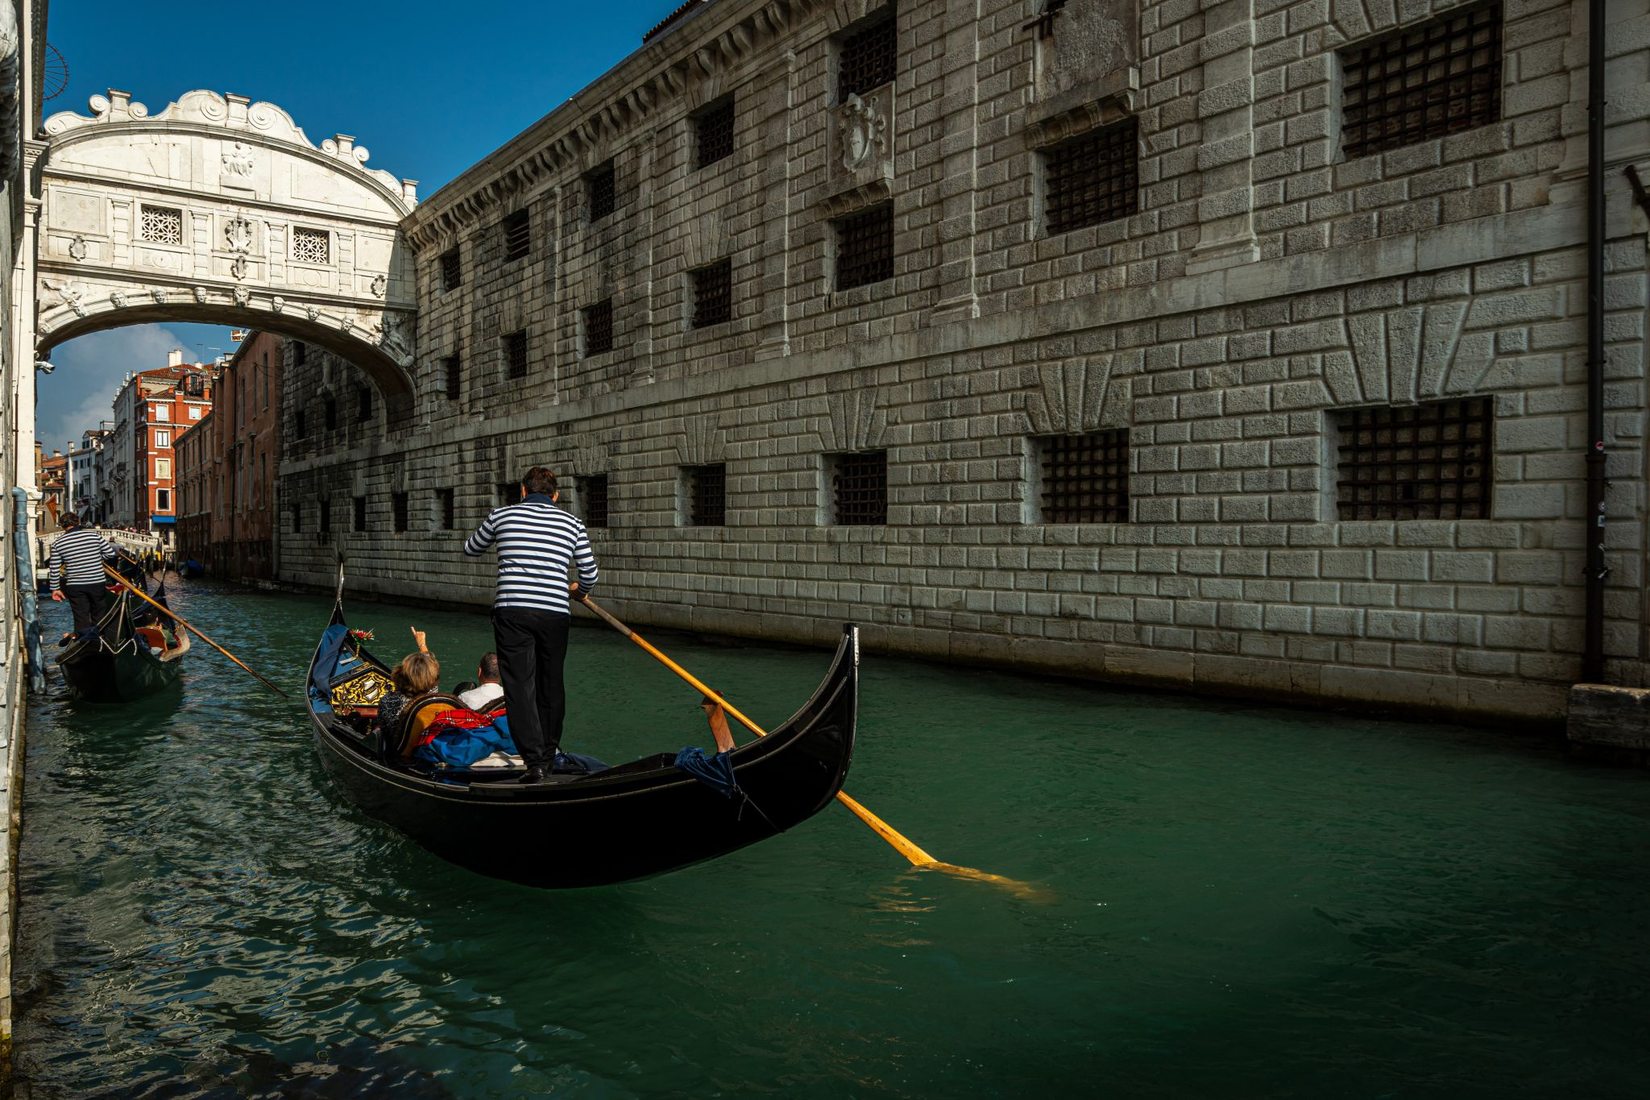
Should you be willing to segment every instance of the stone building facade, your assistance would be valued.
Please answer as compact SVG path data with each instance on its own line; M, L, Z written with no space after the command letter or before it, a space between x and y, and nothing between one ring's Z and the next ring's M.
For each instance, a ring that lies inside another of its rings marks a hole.
M1587 21L1584 1L1276 0L719 0L694 6L585 91L424 202L402 225L418 274L413 417L387 423L357 370L327 354L287 360L280 552L283 578L324 585L342 548L357 588L487 602L491 567L462 558L457 542L530 463L555 465L595 539L606 591L632 621L796 640L828 641L844 618L865 623L868 647L1196 688L1538 719L1558 717L1582 663L1587 344ZM1650 2L1617 0L1609 5L1605 171L1606 680L1646 683L1645 476L1646 207L1626 169L1650 178Z

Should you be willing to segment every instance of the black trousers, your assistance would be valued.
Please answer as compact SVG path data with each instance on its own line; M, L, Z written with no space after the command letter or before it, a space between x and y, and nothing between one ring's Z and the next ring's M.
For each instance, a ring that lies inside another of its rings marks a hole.
M109 607L111 597L103 583L86 585L65 586L64 591L73 616L75 633L80 633L91 630Z
M526 765L548 766L559 749L565 712L564 665L571 620L570 615L522 608L495 608L493 615L495 642L511 733Z

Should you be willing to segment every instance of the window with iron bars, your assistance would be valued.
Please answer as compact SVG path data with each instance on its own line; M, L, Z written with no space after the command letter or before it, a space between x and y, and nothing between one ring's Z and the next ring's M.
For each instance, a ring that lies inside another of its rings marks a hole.
M337 404L335 397L327 395L323 401L323 416L325 431L335 431L338 425Z
M307 418L304 410L298 410L295 415L294 428L294 437L298 440L302 440L306 439L308 434L307 425Z
M1095 432L1046 436L1035 439L1040 487L1038 497L1040 522L1047 524L1124 523L1129 521L1129 487L1130 453L1128 428Z
M443 291L451 291L461 286L462 282L462 268L459 248L455 247L443 253L440 258L440 265Z
M605 528L609 526L608 511L609 503L608 474L581 477L576 480L578 496L582 506L584 522L587 528Z
M508 262L527 257L531 250L531 231L530 214L528 210L524 209L512 213L505 218L502 224L502 231L504 242L504 260Z
M886 203L837 219L833 223L836 239L836 289L840 291L892 278L894 273L894 232L892 203Z
M294 366L304 366L307 360L307 346L303 341L294 342Z
M318 534L329 534L331 525L330 520L331 515L330 500L324 498L320 501L319 509Z
M832 523L842 525L885 525L887 521L887 451L829 454L826 460L830 478Z
M391 494L393 529L395 533L404 533L408 531L409 525L409 502L408 493L404 491L396 491Z
M616 203L615 170L614 161L610 160L585 175L585 180L589 213L588 219L591 225L613 214Z
M1098 128L1040 151L1044 171L1047 232L1052 235L1129 216L1138 212L1138 121L1132 116L1114 125Z
M445 393L448 400L456 401L460 399L462 392L462 366L460 356L453 354L442 359L445 384Z
M731 321L731 257L691 272L693 292L693 305L692 328L701 328Z
M734 102L731 95L703 109L694 119L696 143L695 168L703 168L731 156L734 150Z
M1337 452L1337 511L1340 520L1384 520L1489 518L1491 501L1494 423L1492 398L1476 397L1423 403L1419 405L1354 409L1333 414Z
M682 497L685 508L684 518L687 526L724 526L726 521L726 464L682 467Z
M528 373L528 348L526 331L522 330L505 335L505 354L508 378L515 379L525 378Z
M373 416L373 393L369 386L360 386L357 391L358 400L357 415L357 422L363 422L371 420Z
M596 303L581 310L584 339L583 344L585 357L590 357L611 351L613 347L613 319L612 302L610 298Z
M895 79L897 66L897 25L895 3L891 1L859 27L850 29L840 40L837 92L837 103L845 103L851 95L869 92Z
M448 530L454 529L456 524L455 505L455 494L453 488L444 488L436 490L438 510L440 517L441 529Z
M1502 51L1502 4L1495 1L1454 8L1439 16L1339 51L1343 70L1342 139L1347 158L1379 152L1482 126L1501 119Z
M354 520L353 530L357 532L364 532L368 530L367 498L363 496L355 496L353 500Z
M302 533L302 504L293 504L290 509L291 519L291 532L295 534Z

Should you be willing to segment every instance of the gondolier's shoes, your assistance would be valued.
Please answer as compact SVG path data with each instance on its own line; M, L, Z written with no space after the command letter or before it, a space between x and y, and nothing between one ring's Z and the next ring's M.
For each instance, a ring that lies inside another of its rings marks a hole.
M533 765L518 779L518 783L526 785L542 783L546 775L546 771L543 765Z

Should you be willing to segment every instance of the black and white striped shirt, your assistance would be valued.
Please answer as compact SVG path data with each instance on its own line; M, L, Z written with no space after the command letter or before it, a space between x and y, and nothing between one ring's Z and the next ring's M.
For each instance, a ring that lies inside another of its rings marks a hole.
M116 548L96 530L89 527L76 527L62 533L54 542L49 557L48 583L53 590L74 586L100 585L106 583L103 562L117 557Z
M466 555L478 556L497 544L498 574L494 608L511 607L569 614L569 564L576 564L579 584L587 591L594 587L599 575L587 531L579 519L551 502L548 496L535 494L522 502L495 509L463 545Z

